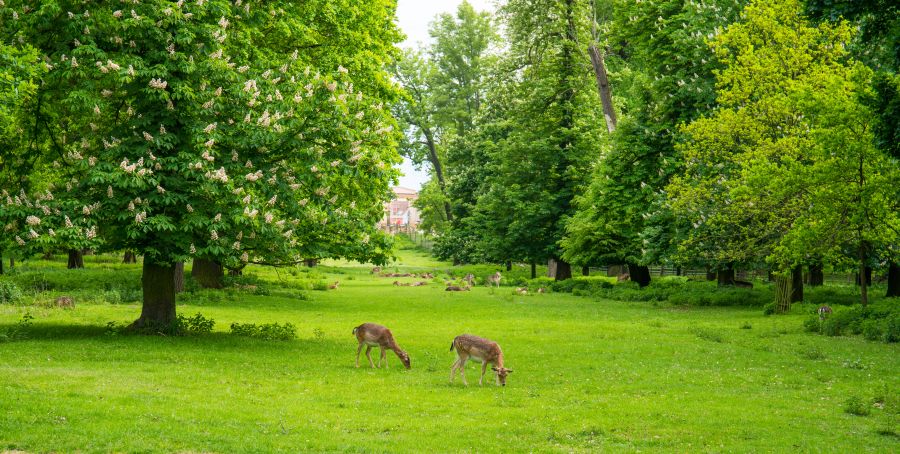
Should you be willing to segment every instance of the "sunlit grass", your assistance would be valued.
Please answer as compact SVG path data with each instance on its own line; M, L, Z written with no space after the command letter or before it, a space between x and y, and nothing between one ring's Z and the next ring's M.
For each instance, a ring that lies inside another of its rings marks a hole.
M609 451L820 452L897 451L900 362L897 345L866 342L859 338L830 338L802 332L802 314L766 318L758 309L724 308L687 309L646 303L600 301L560 294L515 296L509 286L494 291L482 285L469 292L447 292L437 283L415 288L391 286L393 279L372 276L369 265L327 263L315 270L251 270L271 292L268 296L237 292L201 292L185 296L178 310L187 316L199 312L218 321L212 335L196 337L113 336L104 329L107 322L130 322L141 312L138 304L77 304L74 310L29 306L0 306L0 329L14 324L27 311L36 317L28 340L0 344L0 448L40 452L174 452L356 451L361 452ZM498 340L513 372L505 388L475 385L480 369L469 363L469 387L447 384L454 355L448 349L453 336L466 332ZM405 372L392 354L386 371L353 367L356 345L350 330L366 320L386 324L411 356L413 369ZM254 340L227 334L230 323L294 323L300 338L286 342ZM403 251L398 269L452 268L415 252ZM341 280L337 291L302 290L302 282ZM853 396L871 411L866 417L844 411ZM112 266L105 273L134 273L135 268ZM44 262L32 262L30 268L51 266Z

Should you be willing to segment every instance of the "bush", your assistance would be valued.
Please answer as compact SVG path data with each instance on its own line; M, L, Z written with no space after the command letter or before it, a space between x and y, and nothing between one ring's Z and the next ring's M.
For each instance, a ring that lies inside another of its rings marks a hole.
M211 332L215 324L214 320L206 318L199 312L192 317L186 317L178 315L176 319L179 329L178 331L184 334L191 335L196 335L207 334Z
M19 302L23 296L22 292L15 283L7 281L0 281L0 304L13 304Z
M296 327L290 323L285 323L283 326L277 323L256 325L251 323L244 324L236 323L231 324L231 333L236 335L267 340L291 340L296 338Z
M868 416L870 413L870 409L866 402L861 398L857 396L850 396L845 402L844 411L849 414L860 416Z
M854 335L862 335L869 340L891 343L900 341L900 307L886 302L872 303L867 307L860 306L850 307L839 307L833 308L833 313L823 321L819 319L818 314L810 314L804 322L805 331L818 333L829 336Z
M23 340L28 338L28 332L34 318L30 313L26 313L22 317L16 324L3 331L0 331L0 342Z

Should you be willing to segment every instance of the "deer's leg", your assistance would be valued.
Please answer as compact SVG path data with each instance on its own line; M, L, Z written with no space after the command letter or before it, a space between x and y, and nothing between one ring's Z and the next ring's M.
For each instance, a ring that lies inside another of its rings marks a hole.
M486 372L487 365L488 363L487 361L483 361L482 364L482 368L481 375L479 381L479 385L482 386L483 384L483 379Z
M465 375L465 364L467 360L467 358L465 358L461 357L460 361L459 370L460 375L462 379L463 384L468 387L468 384Z
M356 360L356 368L358 368L360 367L359 363L359 359L360 355L363 345L363 343L359 343L357 351Z
M372 360L370 356L370 352L372 347L367 345L365 353L366 356L369 361L371 368L375 368L376 367Z
M380 353L379 368L383 364L385 368L387 368L386 353L384 347L380 347Z
M456 361L453 364L451 368L450 377L450 383L452 383L458 367L459 361L459 356Z

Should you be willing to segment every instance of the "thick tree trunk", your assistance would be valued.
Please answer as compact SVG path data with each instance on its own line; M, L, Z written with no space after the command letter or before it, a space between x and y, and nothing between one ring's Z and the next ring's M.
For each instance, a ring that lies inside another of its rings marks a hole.
M887 290L886 297L900 297L900 265L896 262L890 262L889 265L887 277ZM0 273L2 273L2 269L0 269Z
M123 262L125 264L133 264L137 263L137 261L136 254L132 251L127 251L124 253Z
M507 261L505 265L506 265L506 271L508 272L512 271L512 263L511 261Z
M310 259L305 259L304 261L304 265L310 268L316 267L318 263L318 259L312 258Z
M582 271L581 269L582 275L583 276L589 276L590 274L590 267L588 266L582 266Z
M548 262L548 276L553 278L558 281L570 279L572 276L571 270L571 266L569 263L559 259L550 259Z
M68 258L67 269L77 269L84 268L83 253L81 250L73 250L68 250Z
M791 302L802 302L804 298L803 291L803 269L802 265L797 265L792 271L791 275L792 283Z
M634 264L628 264L628 271L630 280L637 283L641 287L645 287L651 283L651 277L650 272L648 267Z
M594 71L596 81L600 95L604 116L608 130L611 133L615 131L617 124L616 116L611 96L611 91L603 57L596 45L590 45L588 50Z
M735 285L735 272L732 264L728 264L725 268L717 270L716 274L717 282L718 287L733 286Z
M2 251L0 251L0 275L2 275L5 273L4 268L2 253Z
M143 267L142 285L143 289L143 302L141 316L130 326L137 329L150 328L164 328L168 326L175 320L176 314L175 269L175 265L159 265L151 263L145 260Z
M682 272L683 272L682 268L679 266L680 267L676 267L675 271L675 275L678 276L682 276Z
M871 268L866 266L867 256L867 245L865 241L860 243L859 252L859 282L861 293L861 303L865 308L868 304L868 285L871 281Z
M173 283L175 294L184 292L185 279L184 270L184 262L180 261L175 263L174 275L174 279Z
M215 261L199 258L194 258L191 275L197 282L201 288L214 289L221 289L224 285L224 273L222 265Z
M809 270L807 283L811 286L820 286L824 285L824 277L823 266L820 264L813 264L808 267Z
M717 273L716 271L711 269L712 268L707 268L706 273L706 280L709 281L713 281L717 280Z
M531 279L535 279L537 277L536 274L536 263L532 262L531 265ZM2 271L1 269L0 271Z
M777 313L786 313L790 310L792 301L791 297L793 293L792 287L793 279L791 275L787 275L777 274L775 280L775 304Z
M873 282L873 270L871 267L867 266L866 265L865 270L866 282L870 284ZM859 286L860 284L861 286L860 274L858 270L855 276L855 284Z

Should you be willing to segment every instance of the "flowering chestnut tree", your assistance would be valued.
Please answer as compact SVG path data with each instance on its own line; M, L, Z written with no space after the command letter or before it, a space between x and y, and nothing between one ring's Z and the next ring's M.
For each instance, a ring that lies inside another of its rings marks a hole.
M294 2L202 0L188 1L0 2L0 31L38 49L49 69L40 88L44 110L35 114L60 157L52 165L62 177L36 192L11 191L2 208L19 218L13 227L23 248L63 234L143 253L143 309L135 328L169 323L175 316L174 263L194 257L216 260L234 268L250 263L281 265L312 256L384 261L390 250L386 238L374 229L397 173L392 166L399 160L392 118L383 106L393 91L380 69L391 55L371 53L371 49L390 49L397 36L392 22L392 10L379 2L348 9L373 8L381 15L347 27L373 27L369 36L382 36L382 47L335 50L347 53L348 67L332 64L336 58L311 58L326 42L301 42L289 53L293 30L302 25ZM370 52L368 67L352 52ZM311 2L326 9L329 2Z

